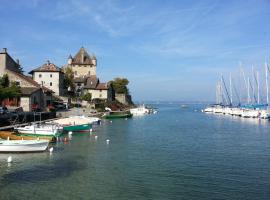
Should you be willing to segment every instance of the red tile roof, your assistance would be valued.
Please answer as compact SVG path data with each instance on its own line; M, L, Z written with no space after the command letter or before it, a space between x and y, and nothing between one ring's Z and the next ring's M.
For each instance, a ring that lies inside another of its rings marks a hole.
M51 63L48 61L48 62L37 68L29 72L29 74L33 74L35 72L62 72L62 69L56 66L55 64Z
M107 90L108 88L107 83L99 83L96 88L96 89L101 90Z

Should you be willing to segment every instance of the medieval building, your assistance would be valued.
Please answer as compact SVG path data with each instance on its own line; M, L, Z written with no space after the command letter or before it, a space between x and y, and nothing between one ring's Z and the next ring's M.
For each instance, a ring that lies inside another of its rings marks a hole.
M77 53L73 58L70 54L68 61L68 63L65 67L65 68L69 67L73 70L74 76L75 90L80 92L82 94L90 93L93 99L112 100L113 98L113 91L111 86L107 83L101 83L98 77L97 76L96 70L97 66L97 60L95 56L93 55L88 54L88 53L84 47L81 47Z
M46 87L39 84L30 77L29 76L25 76L21 71L20 64L18 60L16 61L9 55L6 48L4 48L2 52L0 54L0 76L4 76L2 75L6 74L8 75L10 81L16 83L16 85L20 87L21 95L21 96L17 98L7 99L6 99L1 103L6 105L7 106L15 106L22 107L24 111L31 111L34 109L38 108L43 109L47 106L46 101L46 99L51 99L53 91Z

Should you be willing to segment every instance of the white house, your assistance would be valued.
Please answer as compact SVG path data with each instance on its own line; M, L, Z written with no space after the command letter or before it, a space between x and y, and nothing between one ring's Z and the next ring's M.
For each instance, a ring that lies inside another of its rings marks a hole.
M29 72L32 76L34 81L35 81L41 85L46 87L54 91L55 95L61 96L64 92L64 74L61 69L54 64L49 61L46 61L48 62L39 67Z

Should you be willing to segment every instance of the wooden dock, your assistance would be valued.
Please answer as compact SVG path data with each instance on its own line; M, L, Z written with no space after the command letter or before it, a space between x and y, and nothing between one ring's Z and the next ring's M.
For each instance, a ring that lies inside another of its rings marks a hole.
M16 125L21 126L25 126L31 124L29 123L34 123L32 122L29 122L25 123L20 123L15 125L11 125L0 127L0 131L13 129ZM36 123L42 123L50 121L57 119L60 119L58 118L53 118L45 120L41 121L36 121Z
M17 140L36 140L38 139L37 137L25 136L21 136L17 135L13 132L9 131L0 131L0 138L4 139ZM40 139L45 139L50 141L51 142L56 142L56 137L52 136L51 137L47 136L42 136L40 137L38 138Z

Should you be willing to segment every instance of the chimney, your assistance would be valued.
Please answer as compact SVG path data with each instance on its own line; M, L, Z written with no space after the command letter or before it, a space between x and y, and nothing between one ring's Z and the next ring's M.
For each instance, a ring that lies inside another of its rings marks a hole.
M16 59L16 62L19 66L20 64L19 59Z
M48 59L47 61L47 66L51 65L50 64L50 61Z
M3 48L3 53L7 53L7 48Z

